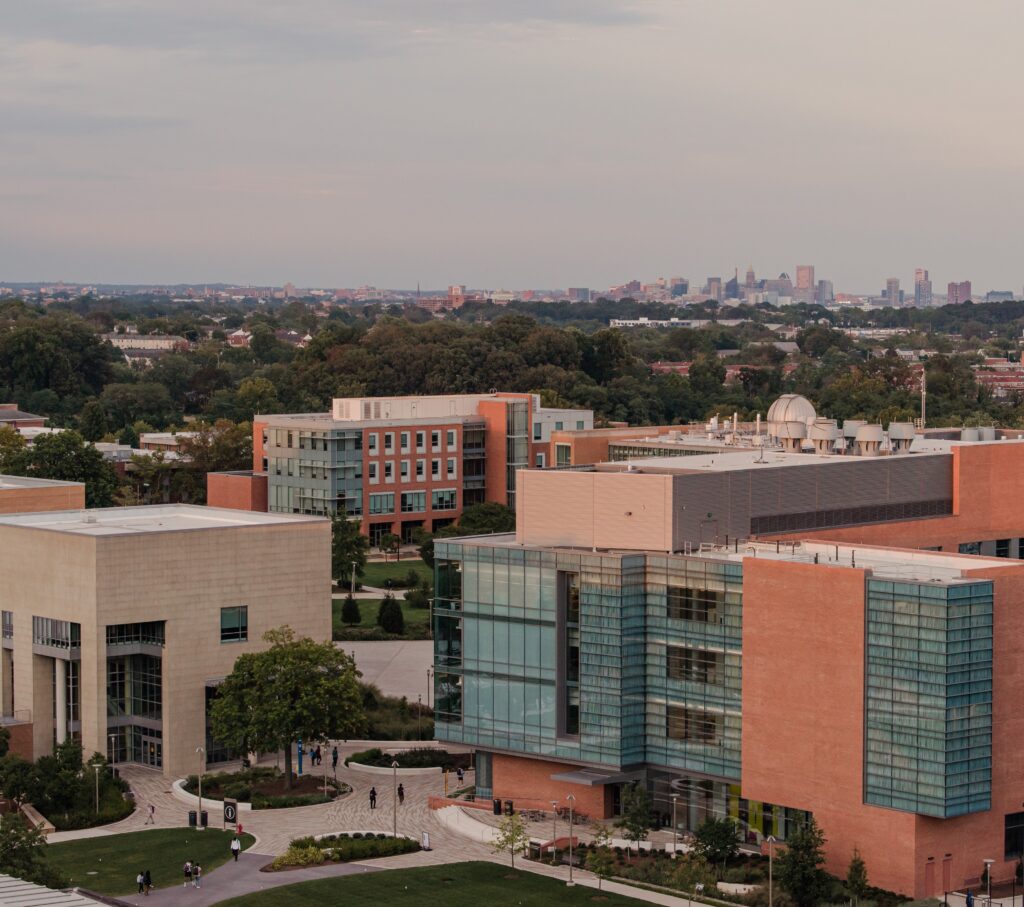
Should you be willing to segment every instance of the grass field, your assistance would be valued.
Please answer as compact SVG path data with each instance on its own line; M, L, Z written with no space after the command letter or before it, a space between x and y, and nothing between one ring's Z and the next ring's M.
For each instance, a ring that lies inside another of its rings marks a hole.
M343 904L347 907L378 907L382 904L415 907L428 903L442 903L447 907L477 907L483 903L491 907L574 907L597 904L607 907L640 907L643 901L604 893L588 887L569 888L562 882L486 862L469 862L432 867L386 871L312 881L278 888L221 902L217 907L322 907L327 904Z
M368 562L365 567L363 576L359 579L363 585L378 588L385 588L385 582L388 578L394 581L403 581L411 568L415 570L422 578L426 578L432 585L433 581L433 572L419 557L400 560L402 561L396 563L392 560L387 562Z
M411 638L425 638L429 621L430 608L410 608L403 598L400 592L394 596L401 606L407 635ZM377 627L376 619L380 603L380 599L357 599L360 608L361 622L351 627L363 629L371 629ZM345 597L334 597L332 605L332 626L334 639L343 639L342 631L350 627L341 621L341 611Z
M70 884L108 895L121 895L136 891L136 875L149 869L155 888L164 888L171 884L180 885L183 864L190 859L200 864L205 875L228 860L233 832L210 828L204 831L177 828L151 830L92 838L49 845L46 849L47 858L52 865L71 880ZM243 850L249 848L255 840L251 835L243 834L241 838Z

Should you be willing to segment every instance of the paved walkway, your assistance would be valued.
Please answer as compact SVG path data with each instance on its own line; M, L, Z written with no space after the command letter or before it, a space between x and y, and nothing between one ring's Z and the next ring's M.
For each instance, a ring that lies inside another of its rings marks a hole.
M418 696L422 696L424 705L433 704L433 692L428 686L427 669L433 667L433 642L429 640L409 641L342 641L337 643L338 648L353 655L364 682L374 684L387 696L404 696L415 704Z

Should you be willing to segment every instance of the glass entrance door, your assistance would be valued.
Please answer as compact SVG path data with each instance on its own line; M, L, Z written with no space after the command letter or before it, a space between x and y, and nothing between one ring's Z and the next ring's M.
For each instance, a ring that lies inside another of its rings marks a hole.
M162 740L143 733L140 757L142 764L152 767L158 768L162 767Z

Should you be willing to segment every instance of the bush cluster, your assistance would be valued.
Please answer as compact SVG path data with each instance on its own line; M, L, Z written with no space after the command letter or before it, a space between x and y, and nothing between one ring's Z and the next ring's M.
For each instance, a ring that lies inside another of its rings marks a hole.
M468 768L469 756L464 754L451 754L444 750L424 747L410 749L394 754L386 753L377 747L354 753L346 759L346 764L353 762L359 764L380 767L391 767L392 761L397 761L400 768L421 768L436 767L453 770L459 767Z
M293 839L286 853L275 860L271 867L278 869L294 866L316 865L325 860L343 862L377 858L415 852L421 848L418 842L405 838L393 838L383 833L357 833L330 835L318 840L310 836ZM320 854L319 861L312 854L312 850Z

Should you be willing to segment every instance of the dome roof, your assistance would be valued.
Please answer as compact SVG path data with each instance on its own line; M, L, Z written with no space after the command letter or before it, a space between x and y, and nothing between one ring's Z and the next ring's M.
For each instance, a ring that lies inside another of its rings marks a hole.
M771 404L767 416L767 422L776 423L795 421L810 423L816 418L816 413L812 404L803 395L791 394L784 394Z

